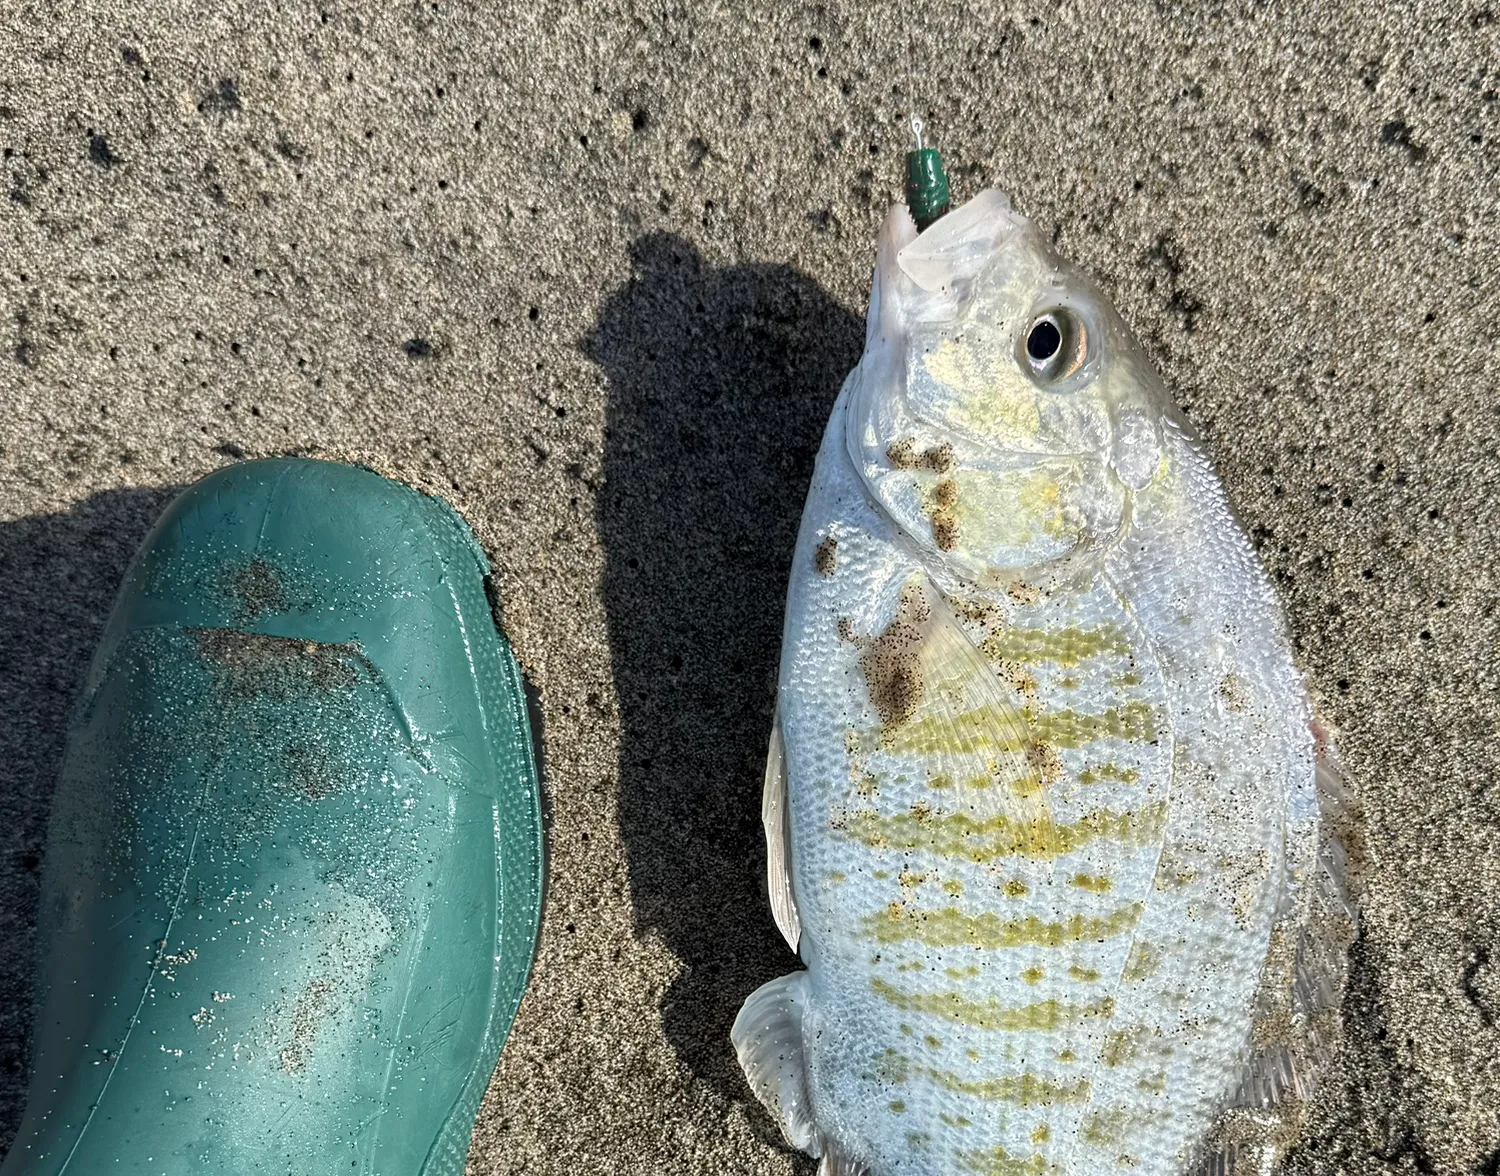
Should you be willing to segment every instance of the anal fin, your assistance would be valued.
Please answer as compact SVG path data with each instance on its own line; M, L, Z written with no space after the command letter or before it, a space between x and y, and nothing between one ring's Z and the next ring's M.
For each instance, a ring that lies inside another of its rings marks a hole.
M778 709L772 730L763 785L762 817L767 849L767 875L769 898L775 923L793 952L799 949L801 928L792 888L790 826L788 804L785 748Z

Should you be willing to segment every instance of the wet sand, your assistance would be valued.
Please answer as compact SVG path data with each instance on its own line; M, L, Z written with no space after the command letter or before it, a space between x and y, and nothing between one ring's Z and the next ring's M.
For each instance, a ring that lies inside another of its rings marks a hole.
M763 900L758 806L787 564L822 421L861 344L874 232L898 185L911 77L961 199L994 184L1099 278L1201 431L1287 607L1302 661L1341 740L1366 813L1367 885L1345 1021L1349 1048L1289 1166L1294 1173L1494 1173L1500 1161L1500 896L1496 521L1500 514L1500 396L1497 392L1500 23L1477 4L1429 21L1393 5L1210 18L1148 4L862 6L527 6L356 2L171 6L17 3L0 27L0 582L0 1148L13 1136L23 1094L38 866L64 722L125 562L172 491L233 459L290 453L355 458L450 498L470 519L494 559L507 627L543 706L553 882L536 975L475 1130L474 1174L811 1173L749 1099L726 1038L736 1008L757 984L793 966Z

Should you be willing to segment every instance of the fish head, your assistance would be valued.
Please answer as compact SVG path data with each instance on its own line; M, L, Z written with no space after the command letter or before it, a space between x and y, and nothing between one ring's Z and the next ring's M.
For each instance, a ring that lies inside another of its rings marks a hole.
M1092 282L1062 258L1001 193L988 189L918 234L905 206L893 207L882 230L863 355L847 401L846 436L851 459L875 499L930 560L976 585L998 585L1022 576L1062 576L1090 563L1128 531L1132 498L1151 484L1161 468L1163 429L1176 410L1121 319Z

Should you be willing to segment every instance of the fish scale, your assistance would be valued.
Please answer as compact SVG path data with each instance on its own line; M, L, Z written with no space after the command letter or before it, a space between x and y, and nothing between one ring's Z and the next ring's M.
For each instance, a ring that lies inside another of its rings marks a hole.
M1316 1060L1302 1039L1315 1010L1289 996L1314 957L1330 970L1320 991L1337 991L1345 927L1311 927L1313 896L1337 891L1322 854L1309 708L1274 598L1206 460L1112 311L996 194L988 192L918 236L898 207L884 231L864 357L841 391L819 452L793 563L765 805L773 911L806 967L753 993L735 1024L735 1047L752 1085L793 1144L823 1158L822 1176L1064 1176L1120 1170L1177 1176L1211 1153L1223 1168L1279 1148ZM1027 370L1016 332L1043 316L1079 355L1058 380ZM1273 929L1289 944L1321 935L1336 949L1286 953L1291 970L1267 965ZM1276 1129L1255 1139L1235 1113L1251 1108Z

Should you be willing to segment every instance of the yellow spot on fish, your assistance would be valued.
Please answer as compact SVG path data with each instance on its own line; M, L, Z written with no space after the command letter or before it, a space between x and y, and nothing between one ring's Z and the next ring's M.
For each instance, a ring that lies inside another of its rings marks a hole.
M1111 1067L1117 1067L1129 1064L1137 1055L1147 1031L1140 1026L1128 1030L1114 1031L1106 1035L1100 1057L1104 1065Z
M950 978L958 980L971 978L981 974L981 969L976 965L971 965L961 968L949 968L945 969L945 974Z
M1003 891L1007 897L1015 899L1024 897L1029 894L1029 888L1026 883L1018 879L1013 879L1005 884Z
M1162 961L1160 953L1149 944L1138 940L1133 946L1122 975L1122 981L1126 983L1137 983L1145 980L1155 973Z
M1158 1095L1165 1092L1168 1084L1166 1071L1158 1071L1153 1074L1138 1081L1138 1088L1148 1094Z
M1046 1124L1042 1124L1033 1131L1030 1137L1030 1141L1034 1145L1040 1146L1045 1144L1050 1141L1051 1135L1050 1127Z
M957 1128L968 1128L972 1126L972 1121L963 1116L951 1116L945 1112L940 1112L938 1117L941 1122L950 1127Z
M1109 893L1113 888L1113 881L1107 877L1084 874L1078 874L1071 879L1070 885L1076 888L1096 893Z
M1114 1011L1114 1000L1108 997L1097 1005L1077 1006L1051 1000L1018 1007L1005 1006L994 1000L973 1001L956 992L940 993L906 993L876 977L871 983L874 993L897 1009L932 1015L984 1030L1012 1032L1051 1031L1063 1026L1094 1018L1110 1019Z
M1058 1060L1067 1063L1071 1063L1078 1060L1078 1055L1071 1049L1065 1049L1058 1054Z
M1085 982L1096 982L1100 979L1101 975L1098 971L1073 965L1069 969L1069 973L1074 979Z
M898 884L904 888L915 888L927 880L927 875L909 871L903 871L898 877Z
M1122 768L1112 761L1083 770L1078 779L1081 784L1088 785L1109 781L1115 781L1133 785L1140 781L1140 772L1133 768Z
M956 897L962 894L964 889L963 884L956 880L949 880L943 884L943 890L950 895Z
M897 1114L903 1114L907 1111L906 1104L902 1101L894 1101L889 1104L890 1111Z
M1143 680L1142 676L1133 672L1114 677L1108 680L1109 685L1115 687L1134 687L1142 684Z
M847 877L844 873L836 871L831 871L828 875L829 880L835 884L842 884L847 881Z
M1089 1143L1095 1146L1105 1146L1119 1144L1119 1136L1128 1122L1127 1116L1118 1112L1093 1112L1085 1118L1083 1126L1083 1138Z
M1021 977L1027 984L1034 985L1042 981L1045 977L1045 971L1039 967L1033 967L1022 972Z
M1003 813L983 818L960 812L935 818L930 809L924 814L885 816L871 810L856 812L839 825L847 836L876 848L919 849L981 863L1014 856L1050 860L1078 850L1098 840L1144 846L1158 841L1166 825L1167 803L1156 802L1135 812L1091 811L1074 823L1058 824L1049 815L1019 820Z
M872 877L876 880L887 880L891 877L888 871L880 870L872 872Z
M923 1038L925 1044L932 1050L940 1050L943 1044L942 1040L932 1035L928 1035Z
M897 969L898 973L905 973L917 971L926 971L927 967L924 963L916 961L912 961L901 965Z
M952 787L953 783L952 778L945 774L941 774L930 777L928 783L929 787L935 790L944 790Z
M924 802L919 801L911 806L910 813L912 818L919 822L926 822L932 819L933 811L931 807Z

